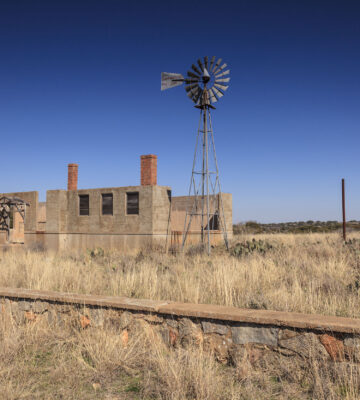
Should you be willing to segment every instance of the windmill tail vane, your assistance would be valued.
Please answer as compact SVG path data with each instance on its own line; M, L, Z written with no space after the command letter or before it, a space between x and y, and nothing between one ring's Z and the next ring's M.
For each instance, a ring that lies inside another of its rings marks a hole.
M230 71L220 58L206 56L202 59L198 59L196 64L193 63L185 78L182 74L161 72L161 91L185 84L186 95L195 103L195 107L200 109L200 118L196 142L192 172L189 189L189 195L192 199L191 204L186 212L183 231L182 248L183 250L190 231L199 230L201 235L201 243L209 255L211 251L211 236L216 233L221 232L227 249L228 245L227 231L219 175L218 163L216 154L210 109L215 109L213 104L223 97L230 80Z

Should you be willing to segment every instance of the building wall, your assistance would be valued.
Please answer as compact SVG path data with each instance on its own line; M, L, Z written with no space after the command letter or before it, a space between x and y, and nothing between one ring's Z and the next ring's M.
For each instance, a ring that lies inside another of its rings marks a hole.
M46 226L46 202L40 202L38 203L37 216L37 231L40 232L45 232Z
M6 196L7 197L17 197L21 199L30 204L30 206L26 206L26 212L25 227L24 225L25 232L36 232L37 228L37 223L38 201L38 191L30 191L28 192L22 192L4 193L0 193L0 197Z
M31 247L39 247L51 250L85 250L90 248L101 247L105 249L113 248L127 250L136 249L156 243L164 244L168 235L173 242L181 241L181 236L183 229L186 210L193 202L193 198L186 196L170 198L171 194L170 187L164 186L135 186L77 190L72 191L60 190L48 190L46 203L38 203L38 191L0 194L10 197L16 196L31 204L26 210L25 231L25 245ZM139 215L126 215L126 192L139 192ZM227 226L228 237L232 238L232 194L222 194ZM113 193L113 215L102 215L102 193ZM79 216L79 194L89 194L90 216ZM200 228L200 223L195 219L191 227L190 242L197 241L197 233ZM222 241L222 235L214 232L212 242ZM1 235L0 244L5 241L5 235ZM172 235L179 235L173 239Z
M83 249L97 247L127 249L137 248L152 244L153 234L166 238L169 210L168 187L154 186L130 186L126 187L118 187L76 190L77 191L52 190L47 192L46 218L46 247L56 250L63 249ZM139 215L127 215L126 194L130 192L139 192ZM102 194L109 194L113 194L113 215L102 215ZM89 216L79 214L79 195L89 195Z
M182 232L184 229L184 224L186 213L189 210L193 207L195 200L195 196L180 196L178 197L173 197L172 200L171 227L172 231ZM222 193L222 199L223 205L226 224L226 228L228 235L232 235L232 195L228 193ZM201 227L201 216L193 216L190 229L195 232L200 231ZM211 196L210 201L210 210L217 210L219 207L219 201L218 196ZM206 213L206 206L205 211Z

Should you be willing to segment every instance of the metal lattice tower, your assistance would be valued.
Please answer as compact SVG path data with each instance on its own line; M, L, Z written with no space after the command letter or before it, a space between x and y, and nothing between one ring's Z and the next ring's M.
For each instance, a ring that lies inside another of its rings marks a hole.
M187 72L186 79L180 74L162 72L161 77L161 91L186 83L185 89L189 98L195 103L195 107L200 109L200 118L197 134L189 192L193 199L192 204L186 212L183 231L182 248L184 248L188 235L193 224L200 229L201 237L201 243L209 255L211 251L211 231L221 231L227 250L228 243L226 223L215 146L210 109L216 109L212 104L218 101L223 95L228 86L230 70L225 70L227 63L221 64L222 60L213 56L209 62L208 56L197 61L198 65L192 64L192 70Z

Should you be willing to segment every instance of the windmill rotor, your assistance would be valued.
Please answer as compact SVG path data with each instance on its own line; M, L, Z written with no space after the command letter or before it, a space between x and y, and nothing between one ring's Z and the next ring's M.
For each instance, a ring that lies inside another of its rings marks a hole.
M209 106L213 108L212 104L217 102L224 94L228 87L230 80L230 69L225 70L227 66L227 63L222 63L222 59L212 56L210 60L208 56L198 59L197 62L191 65L191 69L187 71L186 77L180 74L163 72L161 75L161 90L166 90L181 85L185 82L185 89L189 98L195 103L198 108L205 106Z

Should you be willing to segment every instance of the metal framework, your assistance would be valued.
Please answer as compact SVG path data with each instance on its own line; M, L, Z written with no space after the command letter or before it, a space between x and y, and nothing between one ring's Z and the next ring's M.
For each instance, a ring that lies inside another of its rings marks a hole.
M216 231L221 230L226 247L228 250L228 243L226 221L223 204L222 194L214 138L210 109L214 108L210 103L208 99L208 93L205 86L200 104L195 107L200 108L200 118L196 141L193 163L192 172L189 188L189 196L193 196L194 200L190 209L187 210L185 217L182 244L183 249L194 218L200 219L200 224L201 242L209 255L211 251L211 231Z
M214 139L210 110L215 108L212 104L220 99L228 88L230 70L225 70L227 64L222 62L222 58L216 59L215 55L209 60L208 56L197 60L198 65L192 64L191 70L187 72L186 79L181 74L162 72L161 77L161 91L186 83L185 89L189 98L195 103L195 107L200 109L200 118L195 148L191 179L189 189L189 196L193 196L194 200L186 213L182 241L183 250L193 222L196 218L198 225L200 221L201 244L210 256L211 249L211 231L217 230L222 232L226 248L228 249L228 241L225 216Z
M21 199L17 197L8 197L4 196L0 198L0 230L6 230L8 239L9 237L11 226L11 217L14 210L16 210L21 216L24 222L25 220L26 210L26 206L29 206L29 203L27 203Z

